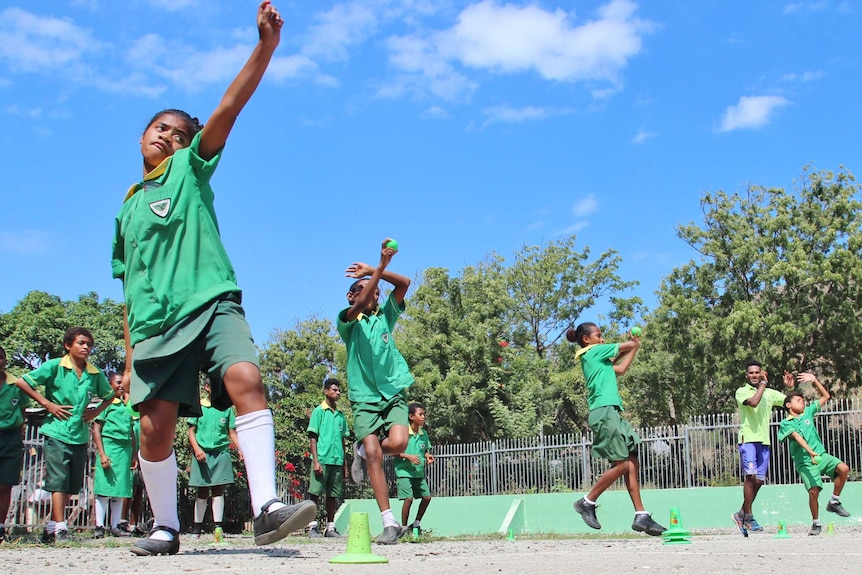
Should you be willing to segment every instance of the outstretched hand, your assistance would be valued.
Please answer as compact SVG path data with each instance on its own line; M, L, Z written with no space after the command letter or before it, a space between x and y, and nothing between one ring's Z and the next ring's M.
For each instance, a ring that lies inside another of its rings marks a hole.
M265 0L260 5L258 11L257 23L260 40L265 43L272 42L277 45L280 40L280 32L283 25L283 21L277 9L271 5L270 0Z
M809 372L802 372L797 375L797 381L802 382L809 383L813 383L817 381L817 379L815 375Z
M794 381L794 377L792 373L785 370L783 376L783 381L786 388L790 389L794 388L795 383Z
M392 238L387 238L383 240L381 247L381 254L380 265L385 268L390 263L392 258L396 254L397 250L387 246L392 240Z
M362 262L353 262L345 271L345 276L356 279L361 279L373 274L375 268Z

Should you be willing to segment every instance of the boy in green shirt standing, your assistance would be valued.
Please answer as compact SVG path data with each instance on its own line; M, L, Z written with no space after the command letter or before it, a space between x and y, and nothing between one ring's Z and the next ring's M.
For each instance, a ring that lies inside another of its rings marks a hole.
M427 508L430 503L431 495L425 475L425 466L434 463L434 458L430 451L432 447L427 433L424 428L426 421L425 407L418 403L410 403L409 408L409 435L407 447L395 460L395 471L397 483L398 498L403 500L402 513L402 524L408 526L410 508L414 498L422 498L414 522L410 527L414 530L414 534L421 534L421 521Z
M640 466L637 451L640 438L628 422L621 418L622 402L618 389L617 376L625 373L640 347L640 338L630 333L630 340L613 344L605 343L597 324L586 322L567 330L566 339L581 346L576 355L580 360L588 392L589 425L593 433L592 453L611 462L611 468L603 473L587 495L575 502L574 507L588 526L594 529L602 529L596 515L596 502L599 496L619 479L623 478L636 513L631 529L659 537L666 529L652 519L651 514L645 510L640 496L639 475Z
M785 397L784 393L768 388L768 375L759 362L751 361L746 364L746 384L737 389L735 396L739 409L740 418L739 449L744 477L744 497L741 509L732 515L732 519L743 536L747 537L750 532L760 532L762 528L753 516L752 506L758 492L766 480L769 466L770 452L770 440L769 425L773 407L782 407ZM794 385L791 379L789 386Z
M325 400L313 409L307 429L313 463L309 483L309 498L317 504L321 495L326 496L326 526L323 537L342 537L335 528L334 521L338 499L343 498L343 481L346 476L344 438L350 435L345 416L337 407L337 401L341 396L339 379L329 378L324 383ZM309 537L321 537L316 520L309 524Z
M403 357L395 346L392 329L404 308L404 298L410 283L407 277L385 270L396 251L388 237L382 244L379 265L375 267L357 261L347 268L346 276L358 279L350 286L347 296L350 306L339 313L337 324L338 332L347 347L347 369L349 398L354 416L354 424L357 440L351 474L354 483L364 481L366 468L381 515L384 527L383 533L376 540L378 544L394 545L406 531L393 516L390 508L387 483L382 464L383 455L397 455L403 452L407 444L408 411L405 391L414 381ZM395 288L381 307L378 302L380 293L378 285L381 279L392 284ZM382 430L386 436L381 440L378 435Z
M102 372L87 361L94 344L92 334L84 327L72 327L65 332L63 344L67 353L63 357L49 360L17 380L16 385L33 400L47 410L48 414L40 429L44 436L45 472L44 490L52 493L52 514L42 536L43 543L52 543L56 540L64 541L70 539L65 518L65 509L70 495L79 493L83 486L84 472L87 461L87 447L90 437L88 424L110 405L116 395ZM95 410L87 410L91 398L102 398L102 402ZM40 386L44 387L44 396L35 389Z
M826 510L842 517L851 516L841 505L840 495L849 475L849 466L836 457L826 452L814 423L815 416L830 398L830 394L812 373L800 373L797 377L798 381L811 383L817 388L820 398L806 407L804 397L801 392L795 391L787 394L784 405L788 412L788 417L781 422L779 430L779 440L792 439L789 443L791 456L809 494L809 505L813 522L808 535L819 536L822 528L819 519L819 494L823 485L821 476L825 474L834 479L833 492ZM792 374L785 372L784 379L792 384Z
M24 412L29 403L29 397L15 385L17 378L6 372L7 358L5 350L0 346L0 543L6 539L5 522L11 503L11 493L12 487L20 482L23 463L24 446L23 441L24 419Z
M230 444L239 445L236 430L235 417L232 409L219 409L213 406L209 398L211 391L208 379L203 386L207 397L200 400L202 414L198 417L189 419L188 439L194 455L191 464L189 487L197 487L192 535L200 539L209 495L212 494L212 511L215 530L215 542L221 542L223 533L223 522L225 503L225 486L234 483L233 463L229 449Z

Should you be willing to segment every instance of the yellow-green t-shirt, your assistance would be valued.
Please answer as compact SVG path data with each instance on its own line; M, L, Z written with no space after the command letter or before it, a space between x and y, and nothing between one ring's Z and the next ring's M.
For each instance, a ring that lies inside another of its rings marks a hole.
M23 411L30 403L30 398L19 388L15 385L18 378L4 371L5 377L0 380L0 430L6 430L20 427L24 423Z
M131 189L115 221L115 236L113 241L112 268L114 277L123 279L125 299L132 345L165 331L218 297L230 293L240 293L234 270L222 242L213 203L214 194L209 182L221 157L221 150L209 161L199 157L200 131L193 139L189 147L178 150Z
M113 397L114 393L103 372L88 362L79 379L70 358L67 354L61 358L52 359L45 362L38 368L21 377L35 390L39 385L44 387L44 397L55 404L71 406L71 415L65 420L58 419L49 413L40 429L42 434L71 445L86 444L89 440L89 428L83 417L89 403L95 398L103 400Z
M771 417L772 407L784 405L785 394L773 389L765 388L761 400L755 408L743 403L756 394L757 390L754 386L747 384L737 389L735 396L736 401L739 407L740 421L740 429L737 443L761 443L765 445L770 445L769 425Z

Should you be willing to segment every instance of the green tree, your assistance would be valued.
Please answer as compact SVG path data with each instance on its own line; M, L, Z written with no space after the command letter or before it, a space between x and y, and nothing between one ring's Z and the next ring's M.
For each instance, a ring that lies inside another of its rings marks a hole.
M637 372L645 392L642 399L651 419L677 417L734 409L733 391L741 383L745 360L756 357L778 382L783 370L815 370L839 392L861 387L859 342L862 331L862 195L853 175L843 169L836 173L805 168L796 192L750 185L743 193L708 193L701 200L704 224L680 226L677 235L697 252L700 258L673 270L660 286L658 307L650 316L648 333L656 334L644 348L643 371Z

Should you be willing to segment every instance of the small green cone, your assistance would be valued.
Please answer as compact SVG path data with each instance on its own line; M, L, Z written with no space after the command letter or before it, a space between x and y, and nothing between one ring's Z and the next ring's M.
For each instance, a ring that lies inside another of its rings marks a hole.
M690 536L691 532L683 528L679 508L671 508L670 513L670 527L662 533L663 545L691 544Z
M511 529L510 527L508 530L507 540L510 541L515 541L515 538L512 527Z
M778 531L774 537L775 538L790 538L792 537L787 530L785 521L779 519L778 526Z
M351 513L348 531L347 544L346 552L329 560L330 563L337 564L358 564L389 563L388 558L376 555L371 553L371 542L369 526L368 513Z

